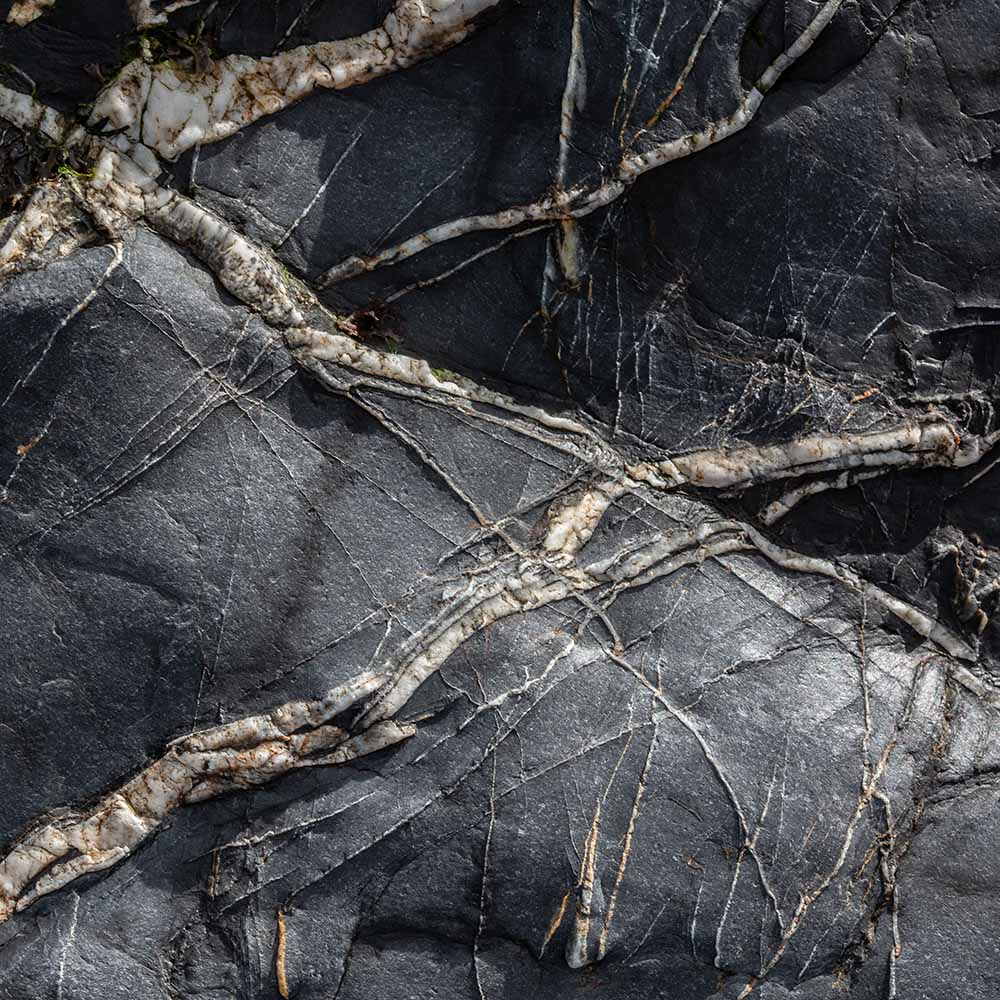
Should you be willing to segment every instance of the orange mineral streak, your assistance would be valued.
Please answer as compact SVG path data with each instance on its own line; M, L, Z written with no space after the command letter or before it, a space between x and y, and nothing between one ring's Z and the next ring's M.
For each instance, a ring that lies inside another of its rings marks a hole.
M275 969L278 994L285 1000L288 1000L289 994L285 965L286 951L286 933L284 913L279 909L277 913L277 936L275 962Z

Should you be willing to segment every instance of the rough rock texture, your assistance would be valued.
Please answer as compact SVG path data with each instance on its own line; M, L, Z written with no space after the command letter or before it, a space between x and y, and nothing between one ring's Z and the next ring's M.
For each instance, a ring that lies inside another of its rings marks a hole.
M6 0L0 46L0 991L3 1000L157 998L681 998L973 1000L1000 992L1000 745L998 415L1000 86L996 5L985 0L272 0Z

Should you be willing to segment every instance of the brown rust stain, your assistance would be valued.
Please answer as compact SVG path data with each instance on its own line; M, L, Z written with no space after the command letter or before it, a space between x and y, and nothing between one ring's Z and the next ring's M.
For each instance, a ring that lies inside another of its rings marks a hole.
M876 387L870 387L863 392L851 398L850 403L855 404L866 400L879 391Z
M655 127L663 115L683 88L683 81L679 79L668 96L662 100L646 123L646 129Z
M567 908L570 893L568 890L563 896L559 906L547 930L540 953L544 953L544 951L561 924Z
M275 968L278 993L283 1000L288 1000L289 994L285 964L286 954L286 933L284 913L279 909L277 913L277 938L275 960Z
M18 457L22 457L29 452L41 439L43 435L39 434L31 438L27 443L17 446L15 450Z

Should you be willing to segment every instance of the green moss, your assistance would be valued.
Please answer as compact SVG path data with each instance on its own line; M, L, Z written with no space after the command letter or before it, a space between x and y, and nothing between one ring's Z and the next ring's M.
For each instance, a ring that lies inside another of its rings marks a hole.
M67 163L61 163L58 167L56 171L58 175L77 179L88 180L94 177L94 170L84 171L80 171L74 168Z

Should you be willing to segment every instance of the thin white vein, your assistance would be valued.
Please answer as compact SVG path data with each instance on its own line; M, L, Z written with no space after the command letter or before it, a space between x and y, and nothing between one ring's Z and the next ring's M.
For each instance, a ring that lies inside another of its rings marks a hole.
M669 94L660 104L647 123L647 129L656 125L659 120L682 89L694 67L703 45L725 5L726 0L718 0L709 17L699 34L684 66L674 86Z
M581 21L581 0L572 0L571 48L568 61L566 79L561 104L558 159L556 179L557 188L564 188L573 126L574 109L582 109L585 99L585 62Z
M104 283L123 261L123 246L119 243L115 243L111 245L112 259L93 287L66 315L53 330L40 354L26 374L22 377L17 379L0 405L0 407L5 407L16 393L28 384L45 360L59 333L64 329L93 302Z
M276 248L281 247L310 213L341 166L357 145L364 133L364 125L371 113L370 111L365 120L356 132L351 140L342 152L313 195L295 219L284 232L275 245Z
M494 749L491 782L489 797L489 819L484 843L479 903L479 911L475 936L473 944L473 964L479 1000L486 1000L480 976L479 961L479 946L486 920L488 889L488 877L490 852L496 817L496 783L497 761L496 751Z
M576 219L593 213L619 198L640 176L665 164L694 154L739 132L751 122L763 102L765 94L772 88L784 71L809 49L840 7L843 0L828 0L791 46L772 62L749 93L742 95L735 110L727 117L708 123L701 129L655 145L643 152L631 153L622 158L611 178L594 188L582 183L565 192L557 190L529 204L509 207L498 212L455 219L435 226L377 254L350 257L331 268L318 280L321 285L328 286L386 264L394 264L439 243L479 231L512 228L531 222Z
M70 916L70 922L65 941L61 950L58 966L56 989L56 1000L62 1000L63 994L63 987L67 962L74 945L77 928L80 899L79 893L73 892L72 897L73 901Z

